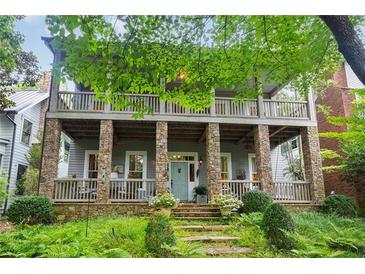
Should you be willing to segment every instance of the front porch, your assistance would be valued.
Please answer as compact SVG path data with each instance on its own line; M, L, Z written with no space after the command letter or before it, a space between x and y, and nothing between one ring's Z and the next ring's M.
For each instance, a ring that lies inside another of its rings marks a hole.
M153 196L166 192L171 192L183 201L190 202L194 200L193 189L199 185L207 185L209 201L214 195L225 194L232 194L239 200L246 191L259 189L270 193L275 201L283 203L310 204L318 204L323 198L323 183L317 167L319 151L314 145L317 138L310 128L248 125L164 122L93 120L83 120L79 122L72 120L47 119L46 135L42 166L40 192L50 197L54 203L147 203ZM272 151L278 144L297 135L301 135L303 142L303 155L305 167L305 181L275 180L273 176L271 158ZM54 163L59 156L56 152L60 150L54 142L62 130L74 140L70 149L68 177L58 178ZM54 144L48 147L47 142ZM46 140L51 137L52 142Z

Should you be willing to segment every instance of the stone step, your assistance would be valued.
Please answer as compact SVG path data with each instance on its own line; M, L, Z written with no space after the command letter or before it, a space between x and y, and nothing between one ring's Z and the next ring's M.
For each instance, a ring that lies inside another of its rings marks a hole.
M199 212L201 211L197 212L193 211L194 212L188 211L190 212L179 211L181 212L173 212L173 216L178 217L220 217L221 215L221 213L219 212Z
M174 217L174 219L179 220L199 220L204 221L215 220L219 220L222 218L220 217L204 217L200 216L194 217L196 216L192 217L185 217L178 216Z
M189 211L193 212L197 211L212 212L220 212L220 210L219 208L209 207L180 207L172 210L174 212L191 212Z
M180 204L179 204L178 208L183 207L210 207L219 208L215 206L210 204L205 204L189 203L182 203Z
M203 247L198 249L199 252L204 253L208 255L213 256L229 254L241 254L252 253L253 251L252 249L244 247L231 246L229 247L225 246L223 247Z
M237 240L239 239L239 237L229 236L218 236L200 235L195 235L197 236L193 236L181 238L181 240L189 242L225 242Z
M180 229L188 231L222 231L230 226L228 225L186 225L184 226L176 226L177 229Z

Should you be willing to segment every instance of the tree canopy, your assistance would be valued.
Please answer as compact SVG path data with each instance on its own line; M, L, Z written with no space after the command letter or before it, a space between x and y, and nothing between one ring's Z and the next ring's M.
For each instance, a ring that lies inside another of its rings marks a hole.
M342 60L332 33L319 17L315 16L47 16L47 23L54 38L53 45L64 51L66 57L55 70L61 79L68 77L88 87L102 98L109 100L117 94L130 93L157 93L165 100L178 102L185 107L200 109L207 106L211 99L211 88L235 88L240 99L259 95L265 84L273 83L279 87L290 83L304 95L310 86L320 89L326 86L329 75L335 71ZM179 84L168 90L161 88L161 77L167 84L180 79ZM352 21L356 27L361 20L355 17Z
M21 20L23 16L0 16L0 111L1 111L15 104L7 97L12 93L18 85L29 86L34 86L40 78L38 63L36 56L31 52L22 51L21 45L24 39L23 35L16 31L14 25L17 20Z

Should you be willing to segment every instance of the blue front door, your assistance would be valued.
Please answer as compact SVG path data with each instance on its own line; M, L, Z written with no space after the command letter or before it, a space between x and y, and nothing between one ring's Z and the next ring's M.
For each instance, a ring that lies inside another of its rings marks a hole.
M181 200L186 201L188 200L188 163L186 162L171 162L171 176L170 180L171 186L171 191L173 195Z

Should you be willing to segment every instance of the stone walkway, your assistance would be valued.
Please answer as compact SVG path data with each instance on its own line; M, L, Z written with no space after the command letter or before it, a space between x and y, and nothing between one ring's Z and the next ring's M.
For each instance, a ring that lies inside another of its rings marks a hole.
M176 228L194 234L187 237L181 237L180 240L191 243L201 243L202 246L197 249L198 252L213 257L217 257L227 255L231 255L231 257L254 252L251 248L244 247L236 245L239 237L228 235L227 231L226 231L229 225L182 225L174 227Z

